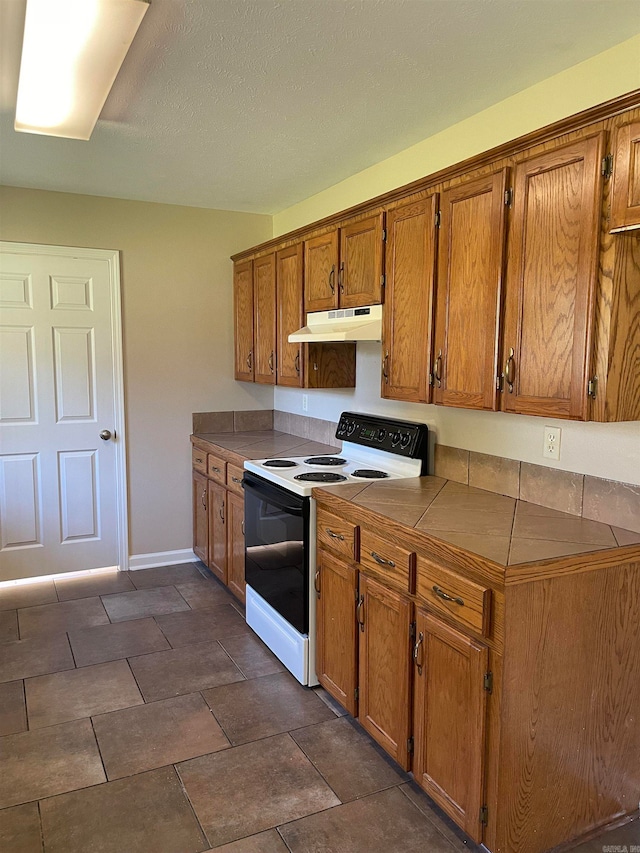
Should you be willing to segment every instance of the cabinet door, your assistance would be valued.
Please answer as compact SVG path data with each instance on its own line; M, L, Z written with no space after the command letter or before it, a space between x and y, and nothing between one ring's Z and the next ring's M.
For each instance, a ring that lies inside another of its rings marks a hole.
M432 339L436 230L435 220L438 198L435 194L426 199L406 204L387 213L386 279L381 396L385 398L418 402L429 402L429 376Z
M304 242L304 280L305 310L309 312L330 310L338 307L338 230L325 234Z
M340 228L340 239L339 302L342 309L381 303L383 301L382 290L383 256L383 213Z
M226 489L209 479L208 484L209 545L209 552L208 566L223 583L227 584L227 555L226 532Z
M618 128L616 132L613 150L614 164L610 227L611 232L640 228L640 120Z
M483 801L486 710L487 694L484 689L484 679L488 664L487 648L419 609L416 616L414 719L415 748L413 770L415 780L450 817L476 842L482 841L482 825L480 821L480 811Z
M253 381L254 377L253 328L253 261L246 261L234 264L234 328L235 350L235 376L236 380Z
M316 673L320 683L353 717L357 714L355 690L357 685L357 627L355 617L355 610L357 595L357 570L335 557L319 549L317 555L317 569L315 581L316 609Z
M587 384L589 376L595 295L598 267L599 232L602 191L600 168L603 150L603 135L599 134L525 160L515 168L514 203L509 241L503 359L504 369L503 407L505 411L585 420L587 412Z
M197 557L204 563L208 564L208 545L207 482L206 477L194 471L192 479L193 532L193 550Z
M361 573L360 578L360 595L357 611L359 626L359 721L375 740L405 769L409 768L410 700L410 626L412 605L408 599Z
M303 262L302 243L277 252L277 272L276 270L278 319L277 328L277 384L298 387L304 387L303 343L288 343L288 335L301 328L303 324Z
M227 583L230 590L240 601L245 602L245 557L244 534L244 501L242 497L227 491L226 501L227 515Z
M441 227L439 236L436 334L434 344L434 395L436 403L476 409L495 409L497 400L498 338L504 256L505 228L505 197L507 170L502 171L459 185L444 192L441 197Z
M254 325L255 345L255 382L267 384L276 384L276 271L275 252L264 257L257 259L253 262Z

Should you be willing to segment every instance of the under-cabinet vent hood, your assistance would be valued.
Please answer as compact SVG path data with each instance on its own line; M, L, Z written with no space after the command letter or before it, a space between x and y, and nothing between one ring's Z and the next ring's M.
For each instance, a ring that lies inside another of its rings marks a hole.
M374 305L365 307L342 309L307 314L307 325L295 332L289 335L288 339L290 343L304 342L380 341L382 337L382 305Z

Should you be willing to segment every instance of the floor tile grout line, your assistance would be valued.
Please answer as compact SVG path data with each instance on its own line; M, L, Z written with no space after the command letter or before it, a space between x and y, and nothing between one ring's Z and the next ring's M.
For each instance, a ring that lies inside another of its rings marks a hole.
M432 818L428 812L421 809L419 805L414 801L409 796L403 788L407 783L407 781L396 786L402 794L414 807L417 811L425 817L438 833L452 848L454 850L452 842L442 831ZM460 842L465 844L470 853L480 852L481 848L472 841L465 840ZM412 777L412 781L417 785L416 779ZM435 801L429 801L436 805ZM474 846L470 848L469 843Z
M200 821L194 806L190 798L187 790L179 770L178 765L181 761L172 765L179 782L181 789L195 819L204 839L211 849L211 842L205 830Z
M92 715L87 719L89 719L96 746L103 770L105 778L104 783L98 783L101 784L105 784L111 781L109 777L100 746L96 730L94 724Z
M45 847L44 836L44 830L41 811L40 800L39 799L35 801L38 814L38 818L40 834L41 851L44 851Z

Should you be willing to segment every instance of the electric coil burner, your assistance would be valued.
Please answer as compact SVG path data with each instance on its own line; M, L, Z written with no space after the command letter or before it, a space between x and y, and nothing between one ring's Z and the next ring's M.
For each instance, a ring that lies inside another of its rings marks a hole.
M310 465L335 466L343 465L347 464L347 460L342 458L327 456L326 457L321 456L304 459L304 463Z
M296 480L306 482L333 483L347 480L347 477L343 475L331 472L318 471L320 472L309 472L297 475L293 478Z
M415 478L427 473L427 429L426 425L368 415L346 412L341 415L335 437L343 444L338 454L284 459L247 460L243 485L245 496L245 546L246 622L302 684L312 686L318 683L315 671L316 598L313 588L316 565L316 508L312 493L315 486L339 491L350 483L365 491L376 486L373 481L380 481L381 496L387 484L406 478Z

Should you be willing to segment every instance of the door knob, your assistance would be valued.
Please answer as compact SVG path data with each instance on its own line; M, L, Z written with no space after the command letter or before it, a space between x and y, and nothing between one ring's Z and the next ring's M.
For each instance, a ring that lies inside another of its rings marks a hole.
M105 441L107 441L111 439L112 435L111 431L107 429L103 429L99 434L100 438Z

